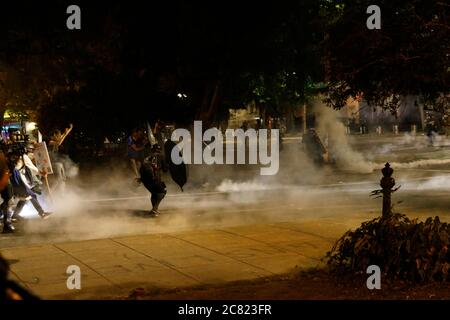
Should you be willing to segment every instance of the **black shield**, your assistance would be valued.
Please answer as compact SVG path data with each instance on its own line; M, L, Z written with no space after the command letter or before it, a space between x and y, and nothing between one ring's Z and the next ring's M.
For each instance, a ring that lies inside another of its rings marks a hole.
M167 140L164 145L165 160L169 168L170 175L175 183L180 186L180 187L183 192L183 187L187 181L187 165L183 162L180 164L175 164L172 160L171 153L172 155L172 150L176 150L173 152L178 152L181 157L182 153L176 143L171 140Z

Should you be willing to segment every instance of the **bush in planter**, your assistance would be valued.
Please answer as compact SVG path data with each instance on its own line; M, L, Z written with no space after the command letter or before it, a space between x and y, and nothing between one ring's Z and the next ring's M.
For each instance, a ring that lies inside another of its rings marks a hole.
M440 222L438 217L428 219L424 222L420 222L416 219L412 220L401 214L393 214L384 218L380 217L364 223L354 231L349 231L340 238L326 257L327 263L333 272L356 273L365 273L368 265L378 265L385 275L413 281L424 282L433 280L438 281L449 281L450 257L449 249L450 241L450 224Z

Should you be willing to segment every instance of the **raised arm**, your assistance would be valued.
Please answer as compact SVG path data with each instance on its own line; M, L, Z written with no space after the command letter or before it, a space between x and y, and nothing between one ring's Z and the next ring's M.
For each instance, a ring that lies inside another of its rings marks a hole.
M73 124L70 124L69 128L66 128L65 132L61 137L60 141L58 142L58 146L61 146L65 139L72 130L73 128Z

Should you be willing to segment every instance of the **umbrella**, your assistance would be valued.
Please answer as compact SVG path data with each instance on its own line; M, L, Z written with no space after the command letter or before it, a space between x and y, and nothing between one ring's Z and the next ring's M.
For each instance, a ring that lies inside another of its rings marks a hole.
M172 160L171 154L174 149L181 155L182 155L180 150L176 143L171 140L167 140L164 145L165 158L169 168L169 171L173 181L178 184L183 192L183 187L186 183L188 174L187 173L187 167L183 161L179 164L175 164Z

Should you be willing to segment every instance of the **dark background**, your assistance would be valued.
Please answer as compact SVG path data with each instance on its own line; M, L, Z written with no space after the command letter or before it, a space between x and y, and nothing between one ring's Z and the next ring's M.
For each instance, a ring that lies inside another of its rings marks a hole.
M387 97L411 94L433 101L449 89L449 5L441 1L407 0L378 1L382 11L382 30L369 31L366 27L366 8L372 2L360 0L245 1L43 1L20 0L2 3L0 14L0 114L6 110L25 111L38 121L41 131L47 135L56 128L61 129L73 122L76 128L69 139L76 139L79 146L98 147L106 136L113 140L127 134L134 127L160 119L186 127L195 119L201 119L211 126L227 117L228 108L240 108L252 100L274 117L282 114L287 107L307 101L309 97L323 91L328 94L330 107L341 108L348 97L363 93L372 106L396 110L396 102L384 103ZM66 26L66 9L72 3L81 7L81 30L68 30ZM186 94L186 98L179 99L178 93Z

